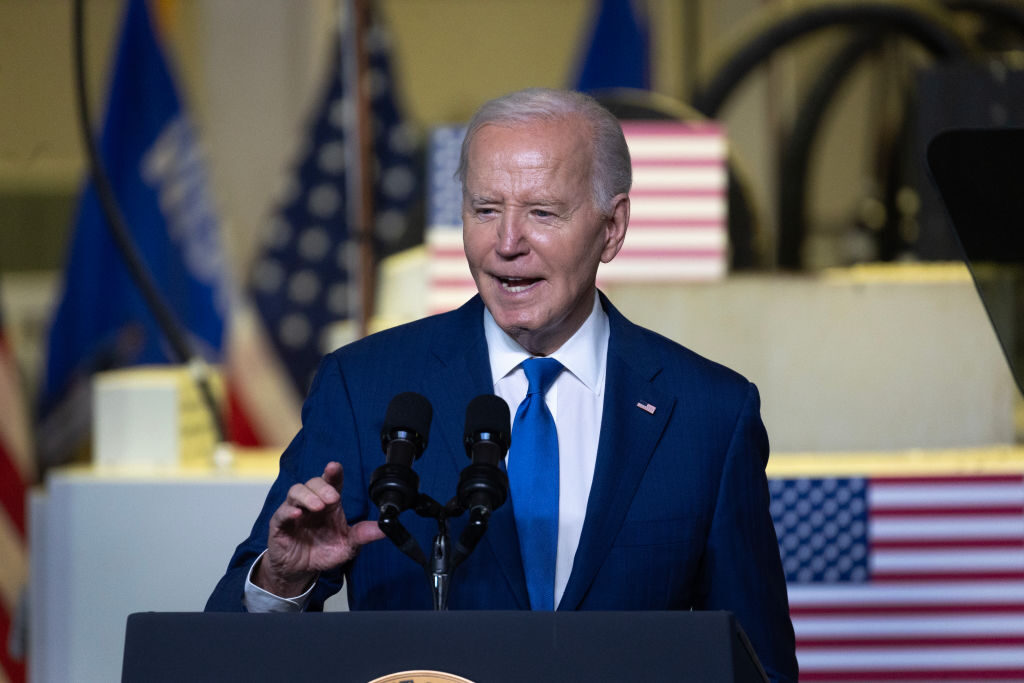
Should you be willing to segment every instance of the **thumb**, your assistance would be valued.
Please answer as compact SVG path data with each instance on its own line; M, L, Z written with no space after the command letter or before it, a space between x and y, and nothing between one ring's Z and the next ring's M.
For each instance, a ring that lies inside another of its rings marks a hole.
M350 527L349 538L353 545L361 546L371 542L379 540L385 537L384 533L380 529L376 521L365 520L357 523Z

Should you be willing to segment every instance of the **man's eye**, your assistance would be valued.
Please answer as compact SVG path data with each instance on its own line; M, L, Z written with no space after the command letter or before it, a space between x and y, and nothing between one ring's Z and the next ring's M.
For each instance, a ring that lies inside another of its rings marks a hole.
M540 209L533 209L533 215L539 218L550 218L555 216L555 214L549 211L544 210Z
M496 213L495 209L491 208L479 207L475 211L478 216L491 216Z

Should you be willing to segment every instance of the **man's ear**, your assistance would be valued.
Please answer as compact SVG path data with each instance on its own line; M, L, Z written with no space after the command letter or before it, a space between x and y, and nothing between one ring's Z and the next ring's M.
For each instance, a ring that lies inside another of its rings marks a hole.
M622 247L628 226L630 211L630 200L628 194L622 193L614 197L612 201L613 210L610 216L605 219L604 248L601 255L601 261L606 264L614 258Z

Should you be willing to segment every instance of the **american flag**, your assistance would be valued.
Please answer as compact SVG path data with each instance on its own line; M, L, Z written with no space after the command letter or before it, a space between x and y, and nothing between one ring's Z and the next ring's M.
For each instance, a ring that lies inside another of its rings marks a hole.
M348 136L355 113L355 99L348 85L340 49L334 49L330 79L313 117L286 198L270 219L269 239L251 271L249 294L254 306L242 310L233 323L229 377L233 435L240 444L285 444L298 426L298 407L322 355L357 335L352 319L358 310L358 246L355 227L348 222L347 162L352 141ZM371 89L372 151L376 163L373 233L379 252L391 250L416 230L411 215L418 201L420 184L415 161L417 146L412 129L401 121L391 78L389 36L378 23L367 34Z
M11 630L19 622L16 618L21 594L27 578L27 564L25 499L27 488L34 478L34 468L31 458L25 405L22 400L21 380L0 319L0 559L0 614L0 680L21 681L25 678L24 659L15 659L8 647L9 643L17 643L21 639Z
M721 126L715 123L628 121L622 124L632 159L634 179L631 195L631 219L623 248L613 261L600 267L597 284L644 281L668 282L716 280L726 275L728 255L726 197L726 142ZM428 188L428 310L433 313L451 309L463 303L476 292L462 248L461 189L454 176L466 127L450 126L434 129L429 143Z
M771 479L772 511L787 579L801 675L804 681L953 681L1024 680L1024 475L1000 475L803 479Z

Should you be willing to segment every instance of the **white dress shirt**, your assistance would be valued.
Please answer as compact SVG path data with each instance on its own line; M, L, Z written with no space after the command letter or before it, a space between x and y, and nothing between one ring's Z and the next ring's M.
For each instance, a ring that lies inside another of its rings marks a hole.
M566 369L558 376L545 396L546 403L557 425L559 450L559 516L554 595L556 606L560 600L567 584L580 538L595 468L602 415L609 330L608 319L595 292L594 304L590 315L576 333L549 357L557 359ZM484 308L484 326L495 393L508 403L513 418L528 389L528 382L520 363L532 356L500 329L490 313Z
M559 457L559 517L554 596L556 604L560 601L569 579L581 534L596 463L604 396L607 352L610 332L608 318L595 291L592 311L578 331L550 356L558 360L565 369L554 382L544 398L558 429ZM519 404L525 398L528 385L521 363L532 356L499 328L489 311L484 307L484 328L495 394L508 403L513 419ZM309 602L313 585L301 596L286 599L270 593L251 583L252 567L246 580L243 602L249 612L300 611Z

